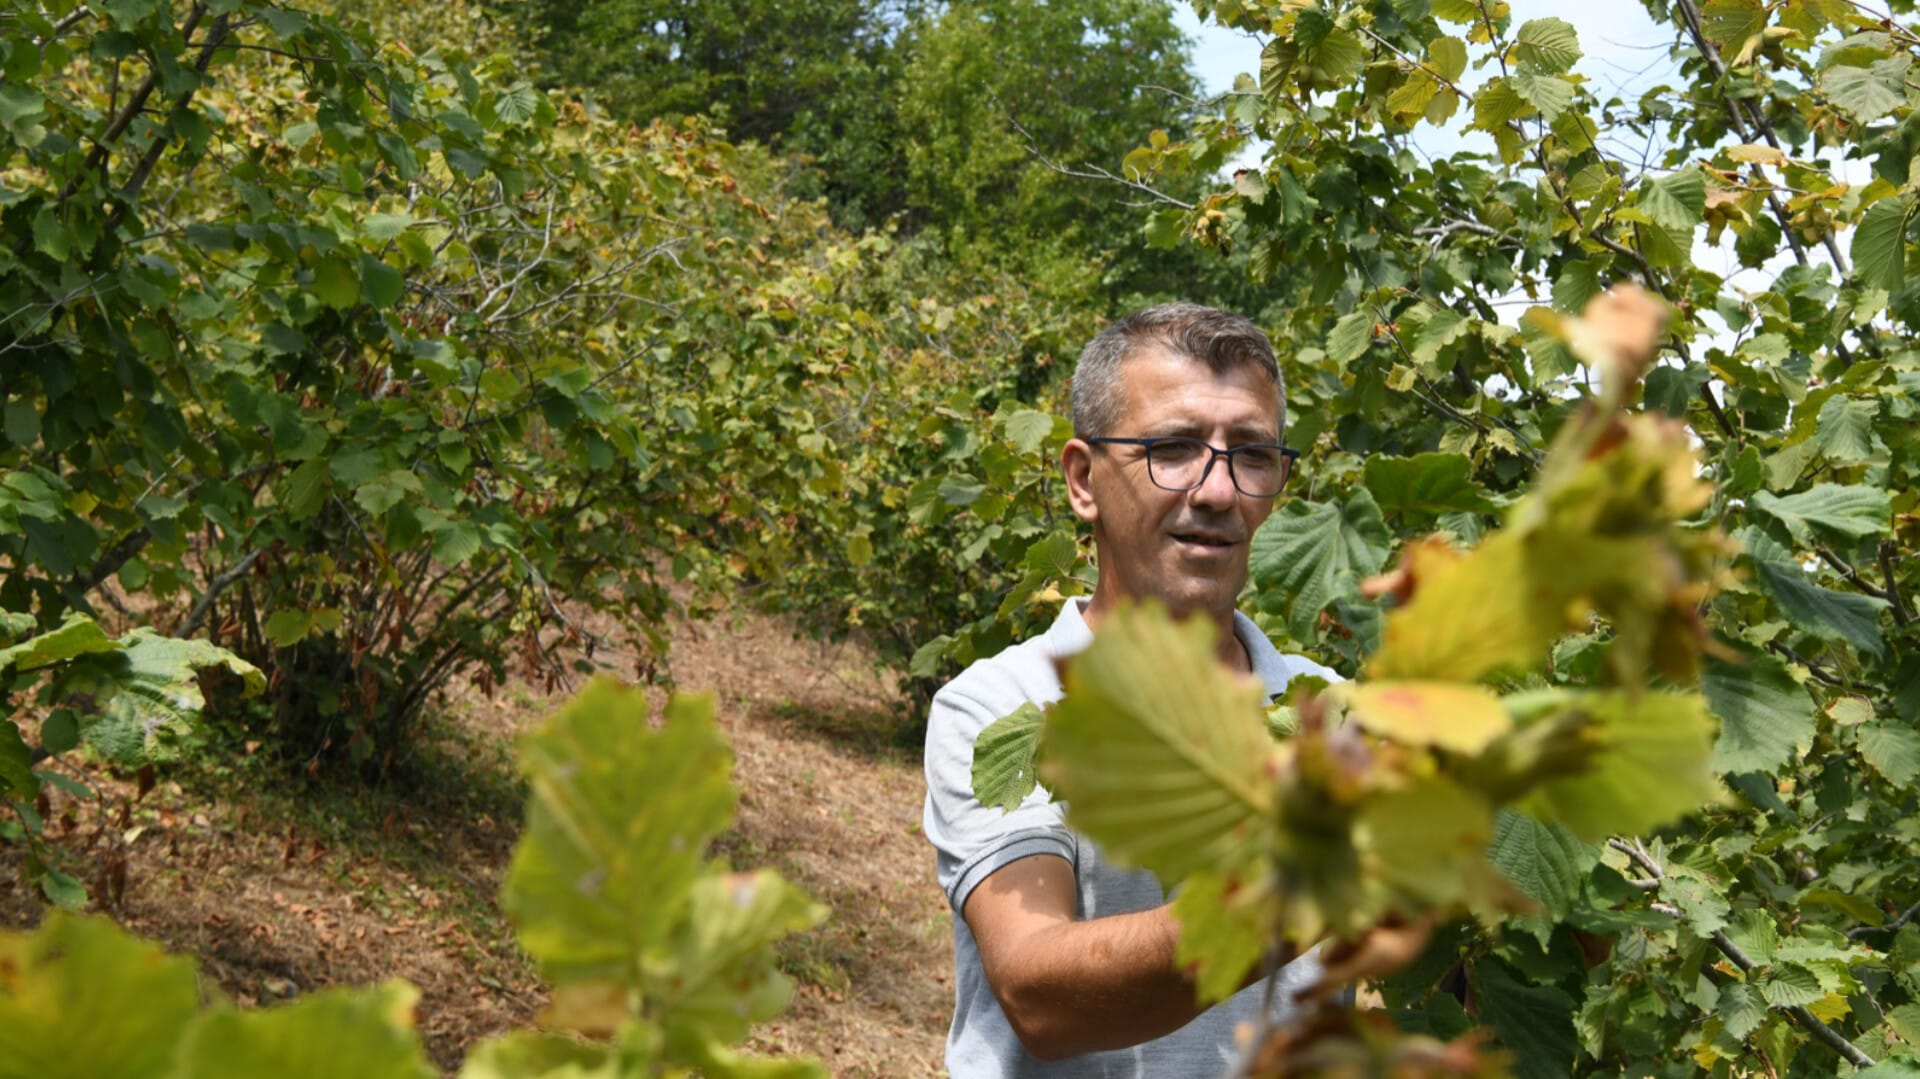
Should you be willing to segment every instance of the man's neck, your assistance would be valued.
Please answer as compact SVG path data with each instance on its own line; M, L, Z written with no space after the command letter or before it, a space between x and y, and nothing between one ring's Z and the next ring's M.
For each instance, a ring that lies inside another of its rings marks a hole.
M1215 625L1217 632L1216 654L1220 662L1231 670L1242 673L1252 673L1252 662L1250 653L1238 637L1233 609L1229 608L1222 612L1197 612L1173 610L1175 618L1202 617L1211 620ZM1098 588L1082 610L1082 615L1090 629L1096 630L1101 619L1119 605L1132 597L1119 597L1109 593L1104 594Z

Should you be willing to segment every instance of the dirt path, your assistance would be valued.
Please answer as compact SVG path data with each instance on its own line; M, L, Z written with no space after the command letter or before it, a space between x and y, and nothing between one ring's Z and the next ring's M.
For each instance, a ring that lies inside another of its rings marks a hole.
M289 780L250 760L181 766L140 798L135 779L89 770L87 779L112 793L113 808L104 813L54 797L51 829L78 873L124 925L177 951L194 953L220 991L244 1004L269 1003L324 987L403 978L421 988L418 1021L435 1061L450 1069L476 1040L529 1022L545 999L538 979L516 948L494 901L519 825L520 805L506 746L510 738L559 702L525 685L505 685L489 698L468 685L454 689L405 779L374 791ZM919 826L922 789L917 752L895 738L903 714L887 680L858 648L795 641L781 621L744 616L681 627L674 639L673 672L681 688L714 692L722 725L735 749L741 813L720 849L738 868L775 867L833 910L829 922L782 949L783 966L800 984L795 1006L756 1037L756 1049L817 1055L837 1077L938 1076L951 1000L950 929ZM17 857L0 853L0 926L19 928L38 922L42 905L20 880ZM617 654L606 657L617 672L633 669Z

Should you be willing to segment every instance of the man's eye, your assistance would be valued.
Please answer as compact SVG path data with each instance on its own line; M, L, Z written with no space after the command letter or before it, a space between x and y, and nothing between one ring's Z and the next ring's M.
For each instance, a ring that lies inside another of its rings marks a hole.
M1281 456L1277 451L1265 448L1242 448L1235 451L1237 466L1243 469L1251 469L1272 472L1280 468Z
M1178 464L1192 461L1198 458L1202 451L1199 444L1182 440L1169 440L1152 444L1152 455L1167 464Z

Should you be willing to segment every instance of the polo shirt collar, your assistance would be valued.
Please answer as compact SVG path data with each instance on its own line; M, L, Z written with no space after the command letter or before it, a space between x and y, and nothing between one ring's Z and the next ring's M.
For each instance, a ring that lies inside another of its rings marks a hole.
M1233 613L1235 634L1247 651L1254 673L1262 682L1270 699L1282 694L1295 672L1255 623L1243 613L1237 610ZM1066 600L1058 617L1046 634L1049 652L1058 657L1070 656L1085 649L1092 642L1093 634L1084 617L1083 609L1088 597L1074 597Z

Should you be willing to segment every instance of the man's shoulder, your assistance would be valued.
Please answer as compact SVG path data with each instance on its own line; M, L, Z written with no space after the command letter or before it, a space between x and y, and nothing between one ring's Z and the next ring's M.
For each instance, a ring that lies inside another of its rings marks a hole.
M978 659L940 689L935 696L935 701L960 706L970 704L999 710L996 715L1010 711L1024 703L1047 704L1061 696L1061 686L1057 664L1060 656L1045 632L1008 647L995 655Z

